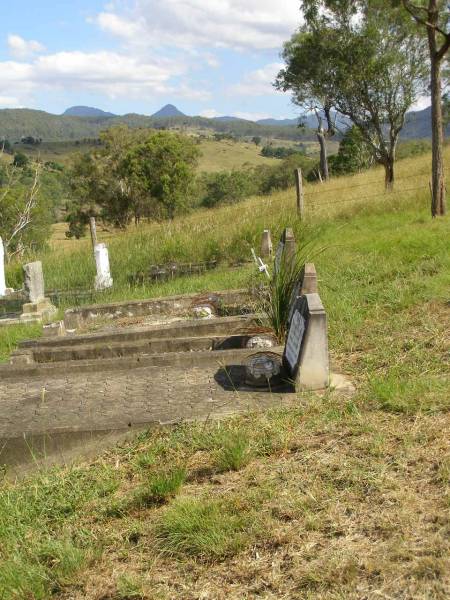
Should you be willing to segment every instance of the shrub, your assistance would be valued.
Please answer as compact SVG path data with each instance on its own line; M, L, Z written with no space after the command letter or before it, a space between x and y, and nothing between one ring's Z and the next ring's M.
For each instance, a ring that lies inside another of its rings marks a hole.
M254 171L250 169L247 170L235 170L228 172L221 172L205 175L203 180L204 182L205 195L203 199L202 204L208 208L223 204L232 204L240 201L256 193L257 188Z

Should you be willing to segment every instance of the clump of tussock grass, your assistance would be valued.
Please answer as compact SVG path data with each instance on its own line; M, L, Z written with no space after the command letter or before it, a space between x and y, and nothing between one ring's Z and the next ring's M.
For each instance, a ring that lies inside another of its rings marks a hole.
M236 554L254 539L256 519L250 511L242 510L238 505L220 500L209 500L189 498L180 498L166 509L156 526L156 538L159 546L163 553L175 556L196 557L206 560L217 560Z
M165 473L157 473L150 476L147 481L138 488L133 497L132 504L141 507L146 507L156 503L162 503L175 496L179 491L186 479L187 473L185 467L177 467Z
M246 431L240 430L226 432L222 436L221 443L221 447L216 450L214 454L214 461L217 468L220 472L231 471L238 471L247 465L254 456L254 450L252 446L250 435Z
M296 253L292 260L288 262L283 258L277 272L273 266L273 273L269 283L266 287L259 288L257 302L260 312L264 315L265 320L274 332L281 345L286 339L290 306L293 292L299 281L301 281L306 263L311 261L320 254L325 251L325 247L319 248L317 244L317 239L312 238L307 241L304 240L304 236L300 234L301 245L298 244Z

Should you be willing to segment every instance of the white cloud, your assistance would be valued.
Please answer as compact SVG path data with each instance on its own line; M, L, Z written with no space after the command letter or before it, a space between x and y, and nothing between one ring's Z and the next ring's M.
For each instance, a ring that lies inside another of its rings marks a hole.
M9 96L0 96L0 107L3 108L20 108L21 104L18 98Z
M271 63L261 68L246 74L241 82L229 87L229 93L231 94L249 96L265 96L268 94L276 93L276 91L272 84L276 77L279 71L284 65L281 63Z
M76 51L72 52L61 52L37 57L31 62L6 61L0 64L0 88L11 90L19 98L29 98L30 94L38 89L58 89L102 93L112 98L118 97L133 98L152 97L156 95L176 94L183 97L205 100L209 98L209 91L202 89L193 89L186 83L173 84L172 79L186 75L188 67L182 61L154 58L145 60L141 58L115 52L103 51L89 53Z
M243 119L251 121L257 121L261 119L272 118L272 115L266 113L258 112L252 112L238 111L233 113L229 116L232 116ZM219 113L216 109L206 109L200 113L200 116L208 118L215 118L223 115L223 113Z
M163 3L159 0L121 0L97 16L97 22L103 30L121 38L132 44L152 46L166 45L177 48L185 48L202 46L257 50L278 48L286 40L299 24L300 18L299 3L295 0L207 0L167 0Z
M217 110L213 109L205 109L207 110L203 110L200 114L200 116L207 118L214 118L220 116L220 114Z
M243 112L239 111L234 113L234 116L251 121L257 121L262 119L271 118L272 118L272 115L266 113L256 112Z
M10 34L7 39L8 48L12 56L19 59L24 59L34 54L39 53L45 51L45 47L40 43L34 40L26 40L18 35Z

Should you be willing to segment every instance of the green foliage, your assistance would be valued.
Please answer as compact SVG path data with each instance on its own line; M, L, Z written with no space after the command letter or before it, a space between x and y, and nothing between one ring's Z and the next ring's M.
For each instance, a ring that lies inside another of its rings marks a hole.
M165 132L158 132L149 135L145 141L130 149L124 160L123 171L128 182L143 192L148 194L149 200L159 208L163 215L173 219L176 213L188 206L192 192L196 166L199 155L199 151L192 139L182 135Z
M401 9L390 8L383 0L353 2L333 0L308 0L304 6L306 18L305 25L285 44L283 56L287 67L279 72L276 86L284 91L291 90L296 103L309 109L316 108L333 109L349 118L357 126L376 161L385 166L387 186L393 182L393 166L398 135L403 126L405 115L423 89L426 72L426 53L424 40L417 36L416 28Z
M360 172L370 167L373 162L373 157L371 152L360 131L357 127L353 126L346 131L340 144L338 154L329 158L330 169L333 174L342 175Z
M3 239L8 256L22 256L26 253L43 249L51 233L50 227L55 213L53 204L54 200L50 191L52 187L51 177L42 172L41 165L37 164L28 166L29 162L26 156L26 165L21 167L0 163L0 235Z
M28 166L29 162L29 160L27 156L22 152L18 152L14 154L14 156L13 163L14 167L21 168Z
M417 140L413 140L402 142L398 145L397 155L398 159L408 158L421 155L431 151L431 142L426 139L419 139Z
M124 126L112 128L102 135L102 148L96 151L77 156L70 174L70 179L73 198L67 218L69 225L68 237L80 237L84 232L90 216L97 216L106 223L110 223L119 228L125 228L134 216L136 223L143 217L172 217L188 205L194 182L194 171L199 152L192 140L184 136L167 132L133 131Z
M210 208L220 204L232 204L240 201L258 192L253 170L249 169L246 170L235 170L228 172L222 172L207 174L203 175L202 182L204 189L203 205Z
M300 152L298 148L292 147L282 147L284 146L278 147L270 144L263 147L261 151L261 155L267 157L282 159L296 154L305 154L304 150Z
M314 160L299 153L295 153L283 160L280 165L272 166L260 166L255 169L255 173L259 186L259 193L266 195L276 191L285 190L295 185L294 170L301 167L304 177L307 177L314 165Z

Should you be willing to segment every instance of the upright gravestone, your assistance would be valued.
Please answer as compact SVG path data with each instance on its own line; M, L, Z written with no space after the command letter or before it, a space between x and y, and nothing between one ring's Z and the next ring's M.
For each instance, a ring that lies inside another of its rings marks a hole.
M283 357L283 367L288 377L294 384L297 390L317 390L326 388L329 384L329 365L327 323L326 314L320 298L317 293L305 295L297 299L295 305L289 329L288 336Z
M111 278L108 250L105 243L99 243L95 245L94 251L96 266L95 290L102 290L112 287L113 283L112 276Z
M284 250L284 244L282 240L281 239L279 243L278 244L275 256L274 267L275 274L276 274L280 271L281 267Z
M283 233L284 252L283 257L284 263L286 267L294 267L296 258L296 243L294 235L292 228L286 228Z
M0 297L2 297L6 295L6 290L5 269L4 263L5 257L4 248L2 239L0 236Z
M56 308L51 303L49 299L45 297L45 289L42 264L39 260L35 262L26 264L23 268L24 272L24 288L28 302L23 305L23 313L20 317L25 320L41 320L44 318L48 318L56 312Z
M295 266L296 256L296 244L294 234L292 228L286 228L283 232L276 251L274 267L275 273L279 272L282 265L286 268Z
M262 235L261 244L261 257L268 257L272 255L273 249L270 230L264 230Z
M42 264L40 261L29 263L23 266L24 274L24 287L29 303L37 303L45 299L44 279L43 275Z

